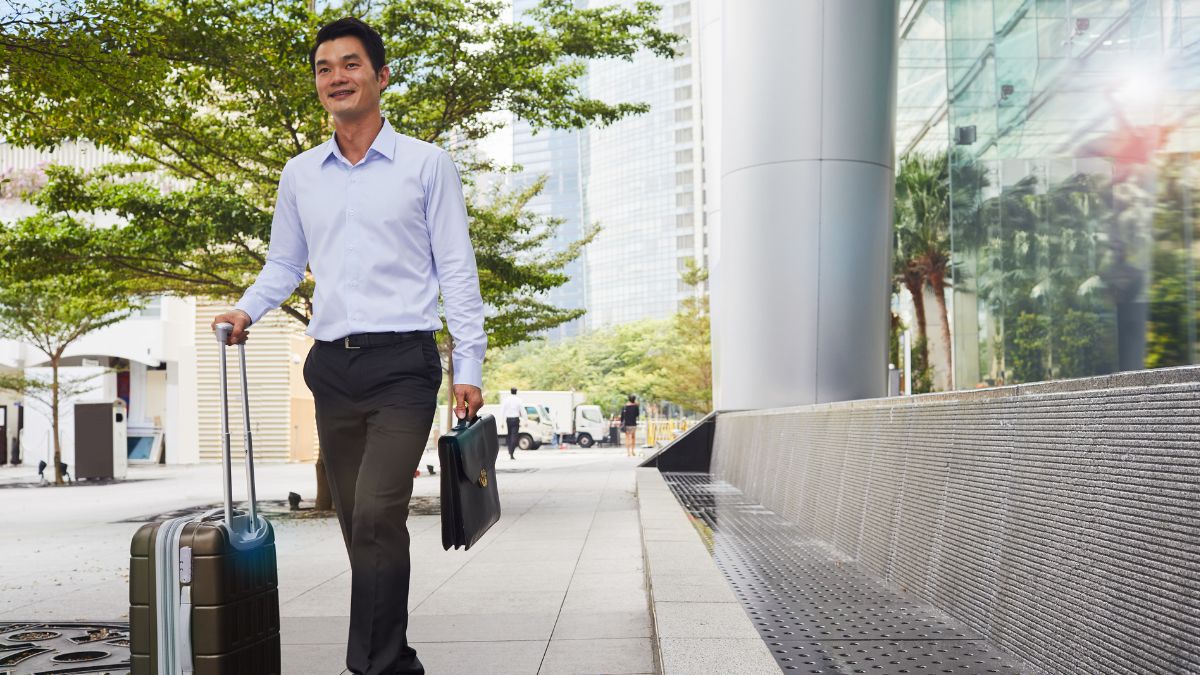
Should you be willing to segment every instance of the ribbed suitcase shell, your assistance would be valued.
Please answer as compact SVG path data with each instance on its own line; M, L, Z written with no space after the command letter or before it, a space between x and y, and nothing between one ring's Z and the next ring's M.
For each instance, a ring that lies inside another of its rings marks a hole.
M212 521L184 526L180 545L192 546L192 640L195 675L277 675L281 673L280 652L278 582L273 528L261 545L249 551L239 551L231 545L224 527ZM162 522L143 525L132 538L130 578L130 642L132 675L154 675L158 672L155 591L157 582L154 541Z

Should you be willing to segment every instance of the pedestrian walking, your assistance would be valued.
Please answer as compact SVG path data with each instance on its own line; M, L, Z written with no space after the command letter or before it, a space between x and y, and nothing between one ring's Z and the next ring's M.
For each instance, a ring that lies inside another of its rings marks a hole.
M317 430L328 481L353 571L346 665L356 675L424 674L423 666L407 640L410 560L407 518L414 476L433 421L441 379L441 363L433 335L442 325L438 310L439 289L453 341L455 415L472 418L482 405L481 370L487 340L483 328L484 311L459 174L450 156L437 146L397 133L381 115L380 98L389 81L383 41L374 29L356 18L344 18L321 27L309 55L317 96L334 121L333 138L288 160L281 174L266 264L234 309L213 320L234 325L230 345L246 341L249 327L291 295L310 265L315 282L313 312L307 333L315 339L302 371L315 400Z
M636 395L628 395L628 401L623 407L621 413L621 429L625 436L627 455L631 457L636 456L636 434L640 409L636 401Z
M515 459L515 452L519 436L520 416L524 406L522 400L518 397L516 388L511 388L509 397L505 399L501 405L501 414L506 419L507 437L507 448L511 459Z

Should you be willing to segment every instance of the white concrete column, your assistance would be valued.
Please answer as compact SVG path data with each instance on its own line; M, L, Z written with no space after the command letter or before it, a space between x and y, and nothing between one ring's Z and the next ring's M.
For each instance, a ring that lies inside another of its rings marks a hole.
M170 464L189 464L199 462L199 435L197 379L197 364L195 335L197 322L205 322L209 317L197 317L195 298L163 298L163 317L166 322L164 346L164 359L167 363L166 408L164 424L164 440L166 444L166 461Z
M720 375L714 393L718 409L758 408L885 396L893 182L897 30L898 3L885 0L726 0L722 10L721 137L721 204L719 249L712 272L714 370Z
M697 50L695 57L699 63L699 71L703 150L702 154L703 188L703 217L699 219L707 236L707 267L710 273L708 288L711 302L714 273L719 263L721 226L721 151L722 117L721 110L723 53L721 20L723 0L699 0L695 5ZM721 339L716 321L712 321L710 333L714 358L720 349ZM718 359L713 358L713 394L720 392L721 374Z
M137 361L130 361L129 372L129 387L130 401L128 413L128 419L131 426L145 426L151 422L146 419L147 371L146 365Z

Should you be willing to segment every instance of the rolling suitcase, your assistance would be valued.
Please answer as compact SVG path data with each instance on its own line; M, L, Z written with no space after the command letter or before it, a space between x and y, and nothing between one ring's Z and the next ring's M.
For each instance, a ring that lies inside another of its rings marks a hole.
M145 525L134 535L131 546L130 589L130 629L131 671L133 675L276 675L281 674L277 574L274 538L271 524L257 514L255 495L244 345L238 345L244 418L248 514L232 509L232 479L225 344L232 326L220 323L217 328L220 367L224 484L224 507L199 516L187 516Z

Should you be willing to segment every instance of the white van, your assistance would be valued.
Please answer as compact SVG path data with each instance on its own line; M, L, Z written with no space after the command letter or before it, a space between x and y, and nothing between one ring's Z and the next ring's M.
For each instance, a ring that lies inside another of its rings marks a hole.
M517 441L518 448L525 450L537 449L543 444L552 442L555 431L554 426L546 410L541 406L527 404L523 406ZM501 406L497 404L486 404L480 408L477 415L492 414L496 419L497 429L502 449L506 447L507 435L507 429L506 420L501 413Z

